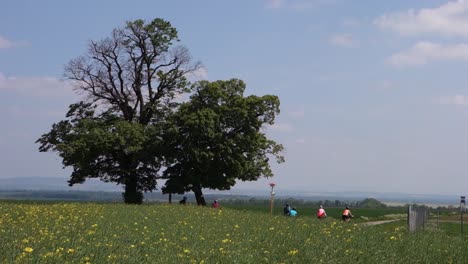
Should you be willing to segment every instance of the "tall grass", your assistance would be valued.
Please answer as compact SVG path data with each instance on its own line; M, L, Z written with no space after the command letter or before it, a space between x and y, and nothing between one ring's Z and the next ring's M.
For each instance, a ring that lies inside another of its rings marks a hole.
M355 223L345 223L331 218L321 221L311 217L303 217L295 218L223 208L219 210L193 206L167 205L139 205L80 203L30 203L0 202L0 263L339 263L344 262L367 263L467 263L467 244L459 237L451 237L442 232L435 231L412 234L407 233L403 222L380 226L365 227Z

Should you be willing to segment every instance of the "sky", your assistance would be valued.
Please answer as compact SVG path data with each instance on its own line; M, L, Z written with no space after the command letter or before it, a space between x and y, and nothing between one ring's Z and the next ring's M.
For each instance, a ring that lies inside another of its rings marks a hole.
M202 62L204 68L199 77L212 81L239 78L247 83L247 94L280 96L281 112L273 126L264 128L269 137L284 145L286 162L282 164L271 163L275 177L251 183L239 183L234 189L255 189L269 191L268 183L275 182L277 192L289 190L308 190L312 192L365 191L465 195L468 191L468 1L346 0L250 0L230 1L208 0L203 1L105 0L101 1L19 0L1 1L0 16L0 178L53 177L65 182L72 170L62 168L61 160L56 153L39 153L36 140L51 129L52 124L64 119L68 106L80 99L63 77L64 64L85 53L89 40L101 40L129 20L163 18L177 28L182 45L188 48L194 60Z

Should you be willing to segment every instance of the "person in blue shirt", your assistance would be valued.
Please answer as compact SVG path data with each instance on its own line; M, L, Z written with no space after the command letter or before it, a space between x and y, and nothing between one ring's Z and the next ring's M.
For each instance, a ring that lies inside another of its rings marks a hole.
M297 210L294 206L290 211L290 216L295 217L293 216L297 216Z

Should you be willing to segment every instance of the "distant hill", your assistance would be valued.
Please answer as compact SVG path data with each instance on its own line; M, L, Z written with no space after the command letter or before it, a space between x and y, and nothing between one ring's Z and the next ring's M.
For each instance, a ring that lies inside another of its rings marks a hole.
M43 177L19 177L17 178L0 178L0 190L49 190L72 191L106 191L110 192L115 191L122 191L122 187L116 185L112 183L106 183L96 179L92 179L88 180L83 184L77 184L72 187L68 187L67 178Z
M354 191L342 192L324 191L283 189L281 192L277 191L275 198L287 199L290 198L308 200L339 200L360 201L367 198L366 202L371 206L382 206L382 204L376 204L375 201L381 201L387 203L414 204L412 203L441 204L449 204L458 205L460 196L452 195L413 194L401 193L364 192ZM108 192L115 192L116 197L121 198L122 187L112 183L106 183L96 179L87 180L84 184L78 184L72 187L68 187L67 177L60 178L58 177L39 177L0 178L0 191L26 190L43 191L63 191ZM247 189L242 189L235 187L232 190L224 191L204 190L206 196L210 195L214 197L219 196L244 196L269 198L269 190ZM144 194L149 199L159 199L153 196L162 194L157 190L152 193ZM177 194L173 199L177 199Z
M358 203L358 206L361 208L383 208L387 207L387 205L373 198L366 198Z

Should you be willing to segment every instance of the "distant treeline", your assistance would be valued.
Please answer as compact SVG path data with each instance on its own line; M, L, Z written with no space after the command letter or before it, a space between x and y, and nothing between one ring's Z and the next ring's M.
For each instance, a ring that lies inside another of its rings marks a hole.
M118 192L71 191L53 190L0 190L0 199L25 200L36 200L81 201L122 201L122 193ZM386 207L386 205L374 199L366 199L361 201L339 200L317 200L313 201L309 199L295 198L282 198L275 198L275 204L278 206L288 203L300 206L317 206L322 205L328 207L341 207L345 206L358 207L379 208ZM211 202L216 199L222 201L223 204L244 205L269 205L269 198L265 197L242 195L218 194L206 194L205 198L207 202ZM169 202L169 197L166 193L164 196L161 192L145 193L145 199L149 202ZM185 195L172 195L172 202L176 203ZM194 199L189 195L188 203L192 203Z
M314 200L309 200L293 198L277 198L274 202L277 206L280 205L282 206L287 203L292 206L305 207L319 207L321 204L325 207L343 207L347 206L355 208L387 208L387 205L375 199L371 198L364 199L360 201L350 200ZM267 205L270 203L269 199L252 197L247 199L238 199L240 198L222 200L223 204L244 205Z
M53 200L76 201L122 201L122 194L119 192L70 191L56 190L0 190L0 199L27 200ZM287 202L292 204L301 205L323 205L327 207L341 207L347 205L354 207L385 207L386 205L374 199L366 199L362 201L336 200L321 200L313 201L305 199L291 198L281 198L275 198L276 205L281 205ZM206 194L205 197L209 203L216 199L220 200L225 204L232 204L269 205L269 198L265 197L242 195L218 194ZM164 196L161 192L145 193L145 199L150 202L169 202L169 197L166 193ZM184 195L172 195L172 202L177 203ZM194 198L187 194L189 203L193 202Z
M109 201L113 202L118 201L122 201L122 192L90 191L75 191L53 190L0 190L0 199L7 200L36 200L79 201ZM144 195L146 202L169 202L169 196L160 192L149 192ZM238 198L243 196L219 195L213 195L209 194L205 196L208 202L212 201L215 199L222 199L226 197L234 197ZM172 197L172 202L177 203L185 195L174 194ZM189 197L189 203L193 202L194 198L187 194ZM245 199L249 198L245 195Z
M46 200L69 201L121 201L122 197L120 193L116 192L102 192L80 191L55 191L29 190L0 190L0 199L19 200Z
M36 190L0 190L0 199L5 200L26 200L49 201L72 201L95 202L122 202L122 193L118 192L90 191ZM299 198L295 197L276 197L274 201L275 207L281 207L288 203L293 206L310 208L322 205L327 208L335 207L340 208L347 206L354 208L407 208L409 204L398 206L389 206L373 198L358 200L343 199L343 200L336 199L332 200L328 199L309 198L303 197ZM235 207L244 206L263 207L268 208L270 202L269 197L263 196L243 195L221 194L206 194L205 198L209 204L216 199L220 201L222 205L232 205ZM145 193L146 202L167 203L169 200L169 196L160 192ZM442 206L430 209L433 211L448 212L459 210L459 207L449 206L447 207ZM172 202L177 203L185 195L172 195ZM188 203L194 203L194 198L188 195ZM413 206L423 206L414 204Z

